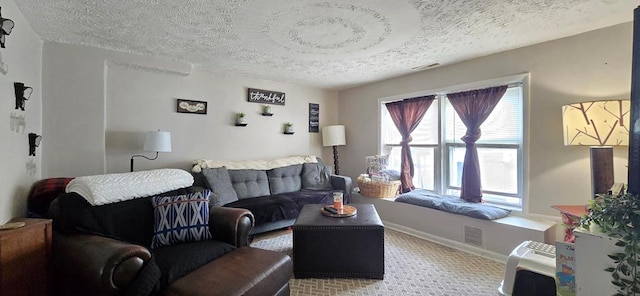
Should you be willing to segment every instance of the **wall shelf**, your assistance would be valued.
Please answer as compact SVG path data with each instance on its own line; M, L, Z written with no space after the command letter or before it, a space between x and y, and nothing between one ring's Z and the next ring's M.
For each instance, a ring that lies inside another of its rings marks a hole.
M284 134L288 135L292 135L296 132L284 132Z
M271 113L261 113L262 116L272 116L275 114Z
M247 123L235 123L235 126L239 126L244 127L248 125Z

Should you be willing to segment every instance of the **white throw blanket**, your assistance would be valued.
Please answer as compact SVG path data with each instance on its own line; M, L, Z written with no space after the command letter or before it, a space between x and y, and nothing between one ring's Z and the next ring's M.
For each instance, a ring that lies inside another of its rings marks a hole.
M216 160L207 160L199 159L192 162L193 166L191 172L200 173L203 168L214 168L225 167L231 170L247 169L260 170L269 170L275 168L283 167L291 165L307 163L317 163L317 159L316 156L310 155L304 155L300 156L295 156L282 158L263 160L244 160L238 161Z
M101 205L143 197L154 195L186 187L193 185L194 180L192 175L187 171L179 169L156 169L156 170L88 176L78 177L69 182L66 188L66 192L74 192L82 196L92 205Z

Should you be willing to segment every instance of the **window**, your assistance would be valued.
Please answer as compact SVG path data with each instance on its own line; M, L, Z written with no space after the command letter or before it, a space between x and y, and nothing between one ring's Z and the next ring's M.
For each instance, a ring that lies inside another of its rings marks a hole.
M523 174L523 91L522 82L509 86L501 100L481 127L482 135L476 144L480 163L483 198L486 202L521 209ZM411 150L414 163L414 185L418 188L422 188L449 195L459 195L461 183L462 169L465 153L465 143L460 139L466 132L466 128L444 94L436 97L420 124L412 134ZM383 154L389 154L389 168L400 170L400 144L401 138L383 102L381 116L381 150Z

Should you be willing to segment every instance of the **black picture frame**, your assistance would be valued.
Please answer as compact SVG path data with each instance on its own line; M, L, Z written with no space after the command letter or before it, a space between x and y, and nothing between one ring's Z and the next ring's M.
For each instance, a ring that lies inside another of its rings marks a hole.
M181 99L176 99L176 111L179 113L183 113L198 114L207 115L207 101L201 101Z
M315 103L309 103L309 132L312 133L319 133L319 104Z
M251 102L265 104L281 105L285 105L285 93L281 92L266 90L252 88L248 88L247 97L248 102Z

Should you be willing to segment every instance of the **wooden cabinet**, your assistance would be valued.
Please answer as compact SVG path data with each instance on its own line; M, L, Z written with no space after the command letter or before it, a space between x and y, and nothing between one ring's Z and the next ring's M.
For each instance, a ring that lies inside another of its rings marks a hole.
M16 229L8 230L0 230L0 296L29 295L47 295L49 290L49 282L51 243L51 220L45 219L39 219L17 218L9 222L26 222L25 226Z

